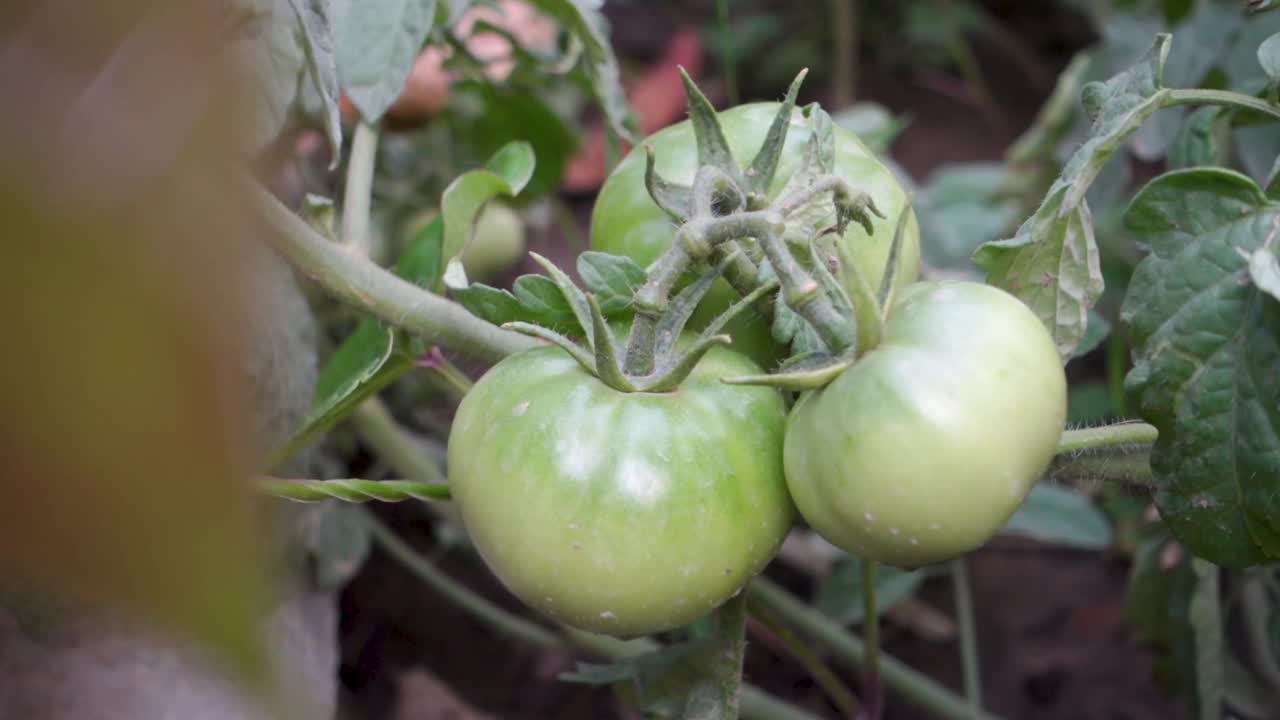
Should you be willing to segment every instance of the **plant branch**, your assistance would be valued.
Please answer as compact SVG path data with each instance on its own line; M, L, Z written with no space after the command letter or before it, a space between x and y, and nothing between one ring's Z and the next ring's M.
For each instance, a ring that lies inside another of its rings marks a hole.
M835 108L839 111L850 105L856 93L857 53L857 15L856 0L831 0L835 53L832 84L832 92Z
M740 592L715 611L718 635L725 641L725 651L718 654L714 662L714 674L722 705L726 718L737 718L739 714L741 684L746 647L745 631L746 615L746 596L744 592Z
M960 556L950 562L955 600L955 609L959 632L959 641L962 663L965 694L973 719L982 717L981 682L981 675L977 632L972 591L964 556Z
M370 205L378 139L378 130L362 119L356 126L348 163L341 219L341 233L338 240L353 253L367 257L370 253Z
M1230 91L1199 89L1165 89L1166 99L1162 106L1167 107L1188 104L1209 104L1240 108L1271 116L1274 119L1280 120L1280 106L1273 105L1261 99L1252 96Z
M296 269L316 282L330 294L341 301L370 313L425 340L483 360L492 361L536 346L536 342L520 334L500 329L471 314L460 305L431 293L390 273L366 258L354 254L328 241L254 181L250 189L253 199L269 224L277 232L270 234L273 245Z
M556 633L542 626L512 614L454 580L419 553L369 512L364 511L363 515L374 541L394 559L410 572L463 609L508 637L540 647L557 647L563 642Z
M390 556L417 577L455 603L462 609L507 636L536 646L549 648L569 646L598 657L619 660L655 651L662 646L649 638L627 641L564 627L559 634L541 625L507 611L461 584L439 569L370 513L364 512L373 538ZM739 701L743 720L820 720L808 712L778 699L754 687L743 684Z
M866 647L861 640L847 632L842 626L807 605L762 575L748 584L748 598L775 612L788 624L817 644L826 648L840 659L858 667L864 667L867 657ZM943 720L973 720L963 699L907 665L887 655L880 658L880 671L885 684L916 706ZM996 716L983 712L982 720L995 720Z
M1095 428L1085 428L1063 431L1057 450L1058 455L1075 452L1102 449L1121 445L1144 444L1154 443L1158 435L1157 429L1150 424L1138 422L1124 422Z
M438 462L428 454L427 450L417 438L398 424L379 398L373 397L360 404L348 419L358 438L380 459L393 469L396 474L416 481L440 484L446 483L446 477Z
M785 626L773 611L757 602L748 601L749 613L762 623L767 630L786 648L824 691L836 706L843 717L854 718L859 711L859 704L855 695L823 660L789 628Z
M450 491L447 485L406 481L373 481L361 479L300 480L269 478L260 478L258 482L259 489L272 496L299 502L316 502L335 499L347 502L361 503L370 501L399 502L410 500L432 501L450 499Z
M861 561L862 581L862 588L864 603L864 627L866 650L866 662L864 668L864 683L863 692L867 702L860 717L870 720L878 720L882 716L884 695L881 678L880 665L879 614L877 607L875 588L877 563L863 557Z

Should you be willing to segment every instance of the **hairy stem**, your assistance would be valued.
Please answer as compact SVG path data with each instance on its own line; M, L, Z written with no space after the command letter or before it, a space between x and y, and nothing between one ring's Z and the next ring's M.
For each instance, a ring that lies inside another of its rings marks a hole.
M341 234L339 240L354 253L368 257L370 249L370 204L378 137L378 130L372 125L362 120L356 126L348 163L341 219Z
M965 694L973 719L982 717L981 676L976 623L972 591L965 558L961 555L950 562L955 600L956 617L959 631L959 639Z
M1064 431L1057 449L1058 454L1098 449L1122 445L1154 443L1158 435L1157 429L1150 424L1138 422L1125 422L1094 428L1084 428Z
M429 343L443 346L482 360L492 361L537 346L535 341L520 334L500 329L468 312L462 306L433 294L394 275L369 260L338 247L327 240L255 182L249 190L264 218L275 231L270 238L273 245L298 271L309 277L336 298L420 337Z
M725 649L716 659L714 672L718 691L726 718L738 718L740 699L740 687L742 683L742 672L746 648L745 630L746 618L746 596L744 592L740 592L715 611L719 637L724 641Z
M1188 104L1208 104L1232 107L1249 110L1270 116L1275 119L1280 119L1280 106L1273 105L1261 99L1252 96L1230 91L1199 89L1165 89L1166 99L1162 106L1167 107Z
M867 659L867 648L861 640L847 632L843 627L764 577L758 577L747 586L748 598L777 613L783 621L842 660L858 667L864 667ZM880 660L880 671L884 683L918 708L928 711L932 716L946 720L971 720L972 716L963 699L912 668L889 656L882 656ZM994 720L995 716L983 713L982 720Z

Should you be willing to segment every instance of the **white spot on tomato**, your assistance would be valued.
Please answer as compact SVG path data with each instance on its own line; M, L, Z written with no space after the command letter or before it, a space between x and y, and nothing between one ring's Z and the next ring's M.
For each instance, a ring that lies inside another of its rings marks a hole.
M512 411L512 415L518 417L523 416L527 411L530 405L530 401L525 400L515 406Z

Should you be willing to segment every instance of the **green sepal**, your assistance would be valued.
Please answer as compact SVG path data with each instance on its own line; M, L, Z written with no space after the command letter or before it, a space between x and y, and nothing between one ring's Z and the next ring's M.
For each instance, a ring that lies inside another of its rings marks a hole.
M688 102L688 114L695 136L699 167L712 166L721 170L742 187L742 174L730 149L714 108L711 103L691 79L682 66L679 72L684 85Z
M655 373L656 379L647 384L643 385L638 389L647 392L666 392L676 389L690 374L704 355L713 347L717 345L729 345L733 342L729 335L714 335L708 336L704 334L695 341L691 347L679 356L671 366Z
M689 319L701 301L722 273L727 264L727 260L700 275L698 279L685 288L673 298L656 328L656 338L655 355L660 358L670 354Z
M630 392L636 389L635 385L625 376L620 367L614 338L608 327L600 306L594 295L587 295L586 299L590 310L594 340L591 345L595 355L595 374L603 382L613 388L623 392Z
M744 190L749 194L748 207L754 209L752 199L762 202L778 166L787 137L798 91L808 72L807 68L802 70L792 82L782 103L770 126L763 144L745 174Z
M503 328L548 341L564 350L588 372L593 375L597 374L593 357L571 340L563 335L547 328L534 324L520 321L502 324Z
M884 272L881 279L877 295L877 301L882 321L887 320L889 309L897 289L895 283L900 256L900 251L908 222L912 212L913 197L909 192L905 199L902 211L899 215Z
M559 288L563 294L580 326L584 330L586 340L589 345L593 344L591 313L585 294L579 289L567 275L548 259L534 252L529 252L531 257L546 270L551 279Z
M690 217L692 191L690 187L670 182L661 177L656 170L656 158L652 146L646 144L644 148L646 155L645 186L657 206L678 222L682 222Z
M721 378L723 383L734 385L754 385L774 387L785 390L800 392L817 389L827 385L857 362L851 353L836 357L828 354L813 353L806 356L806 362L793 363L790 367L772 374Z

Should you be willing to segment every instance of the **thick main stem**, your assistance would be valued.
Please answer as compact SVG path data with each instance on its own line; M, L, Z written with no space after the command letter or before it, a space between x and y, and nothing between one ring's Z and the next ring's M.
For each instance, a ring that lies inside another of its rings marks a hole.
M1092 428L1084 428L1064 431L1057 449L1057 454L1134 444L1150 444L1155 442L1158 436L1158 431L1153 425L1137 422L1127 422Z
M364 310L433 344L438 344L482 360L494 361L537 345L535 341L523 335L501 329L471 314L461 306L431 293L398 277L365 258L335 246L254 181L249 190L263 216L275 231L269 238L275 248L300 272L314 280L330 294L349 305Z

